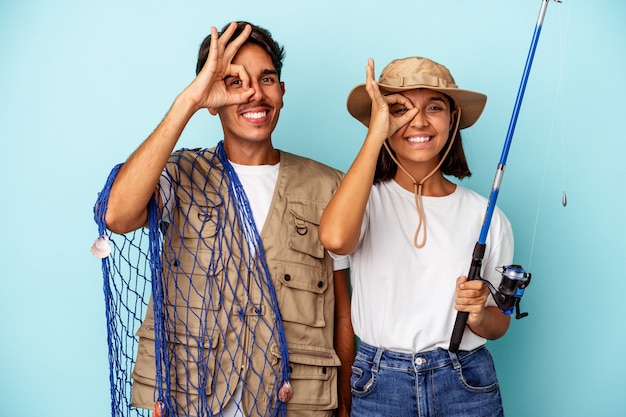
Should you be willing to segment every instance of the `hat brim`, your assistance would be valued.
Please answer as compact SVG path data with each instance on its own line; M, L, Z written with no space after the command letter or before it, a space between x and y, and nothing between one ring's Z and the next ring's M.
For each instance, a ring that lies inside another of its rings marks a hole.
M380 91L384 94L393 93L422 88L438 91L451 97L457 106L461 108L461 116L459 125L459 129L463 129L472 126L478 119L482 113L486 104L487 96L481 93L457 88L441 88L424 85L414 85L403 87L395 87L379 84ZM348 97L347 102L347 108L350 114L368 127L371 115L371 101L364 84L360 84L353 88Z

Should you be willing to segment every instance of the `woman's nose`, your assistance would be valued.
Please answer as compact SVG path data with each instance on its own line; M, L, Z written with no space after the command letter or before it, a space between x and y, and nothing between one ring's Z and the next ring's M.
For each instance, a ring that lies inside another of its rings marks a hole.
M425 114L422 110L418 109L417 113L416 114L410 122L409 124L412 126L421 127L425 126L428 124L428 120Z

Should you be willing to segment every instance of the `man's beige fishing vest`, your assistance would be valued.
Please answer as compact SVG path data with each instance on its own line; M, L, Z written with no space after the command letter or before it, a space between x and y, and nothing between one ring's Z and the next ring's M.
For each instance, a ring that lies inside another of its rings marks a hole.
M215 216L226 216L232 221L235 215L229 207L228 190L223 180L221 163L211 150L186 150L172 155L167 168L176 187L177 204L165 234L163 254L163 279L166 283L166 331L176 358L186 358L184 362L170 369L171 396L176 398L178 410L195 416L193 409L201 402L211 404L212 412L218 415L221 407L228 402L239 382L239 373L232 370L250 367L256 371L247 373L246 387L258 389L256 393L243 390L242 407L247 417L261 416L269 408L275 409L277 388L273 382L281 360L276 336L269 327L259 326L252 332L260 317L273 323L275 313L256 285L235 287L235 282L224 282L224 276L248 276L248 266L236 262L250 257L248 245L231 246L232 234L221 234ZM327 417L337 405L337 371L340 361L333 347L334 319L333 262L318 240L318 225L323 210L341 181L342 173L308 159L281 151L279 173L270 208L263 228L259 233L281 314L288 346L290 375L294 395L287 404L288 417L312 416ZM144 322L138 332L139 344L133 379L132 404L141 408L154 408L156 399L155 383L156 367L153 305L151 300ZM203 399L185 387L200 383L198 367L208 367L207 397ZM270 346L262 353L270 359L271 367L261 355L258 346ZM232 355L223 352L239 344L240 348ZM239 227L235 234L239 239L242 235ZM250 300L243 309L241 300ZM212 187L205 186L207 176Z

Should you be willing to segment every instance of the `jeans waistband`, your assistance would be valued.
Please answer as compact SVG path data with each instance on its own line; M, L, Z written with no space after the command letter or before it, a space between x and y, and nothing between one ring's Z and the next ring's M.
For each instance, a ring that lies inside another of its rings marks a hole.
M397 368L404 369L410 367L420 371L438 368L447 366L451 364L456 368L460 367L460 361L466 357L471 355L485 348L484 345L477 348L471 351L461 351L454 353L444 349L439 349L431 351L415 353L402 353L375 347L361 342L357 353L357 358L374 364L375 369L381 366L389 368Z

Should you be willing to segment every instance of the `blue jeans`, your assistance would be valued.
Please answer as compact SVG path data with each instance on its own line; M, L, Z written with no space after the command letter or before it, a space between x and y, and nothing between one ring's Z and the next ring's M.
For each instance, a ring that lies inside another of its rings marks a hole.
M407 354L383 350L361 343L352 368L351 387L353 397L351 417L407 417L411 416L428 417L503 417L501 397L495 369L491 355L484 346L471 351L461 351L455 354L443 349L415 354Z

